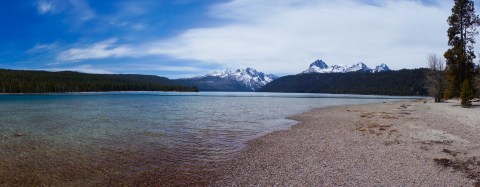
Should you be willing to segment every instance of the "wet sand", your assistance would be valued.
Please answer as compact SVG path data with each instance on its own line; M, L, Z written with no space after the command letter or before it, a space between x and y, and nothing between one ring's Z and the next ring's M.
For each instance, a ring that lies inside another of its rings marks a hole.
M457 100L439 104L417 100L411 101L366 105L345 106L317 109L291 118L302 122L288 130L274 132L249 142L248 147L224 168L222 172L224 175L211 184L215 186L476 186L480 178L480 107L476 102L474 108L466 109L460 107Z

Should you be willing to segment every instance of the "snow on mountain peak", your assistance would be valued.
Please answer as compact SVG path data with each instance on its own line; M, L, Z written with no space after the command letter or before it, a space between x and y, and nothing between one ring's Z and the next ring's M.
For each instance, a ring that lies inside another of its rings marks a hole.
M260 88L274 80L278 78L276 75L270 74L265 74L262 72L258 72L256 69L247 67L249 68L243 69L238 69L234 71L227 70L219 71L215 71L203 77L210 76L224 78L235 80L240 82L249 88L253 91L254 91Z
M207 76L222 77L222 78L226 77L231 74L232 74L232 72L228 70L225 70L221 71L213 71L213 72L206 75Z
M316 60L315 62L311 63L308 69L301 73L306 73L323 72L327 72L329 70L329 66L322 60Z
M371 71L375 73L378 72L391 71L390 69L386 64L382 63L381 65L376 66L376 68Z
M362 62L360 62L356 64L351 66L346 69L346 72L358 72L356 71L367 72L372 70Z
M317 60L311 64L310 65L308 69L302 72L303 73L337 73L358 72L371 72L373 73L385 71L390 71L390 70L387 65L383 64L382 64L378 66L374 69L369 68L367 65L362 62L349 66L350 65L336 65L328 66L324 61L320 60Z
M317 67L321 69L327 69L328 67L328 66L324 61L320 60L317 60L311 64L310 67Z
M342 64L338 65L334 65L330 67L332 68L328 70L323 72L318 72L321 73L344 73L347 71L345 70L349 68L349 66L347 65Z

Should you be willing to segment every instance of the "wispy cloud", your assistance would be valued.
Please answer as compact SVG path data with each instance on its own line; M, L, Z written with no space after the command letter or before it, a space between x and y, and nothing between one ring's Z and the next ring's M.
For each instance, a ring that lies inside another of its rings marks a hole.
M55 10L55 6L53 1L49 0L42 0L40 1L36 4L37 8L39 14L45 14L50 12L54 12Z
M56 59L58 63L67 62L75 62L83 60L99 59L110 58L115 58L122 57L131 56L135 54L132 49L128 46L124 45L116 45L117 39L114 38L103 41L91 44L84 47L76 48L69 49L60 53L59 54Z
M28 50L27 49L27 54L33 54L41 52L53 50L57 48L57 45L55 44L36 44L35 46Z
M208 70L201 68L193 66L180 66L182 65L176 66L157 65L153 64L147 65L141 65L143 64L137 65L133 65L135 66L130 68L130 69L139 70L161 71L180 72L204 72Z
M74 20L78 22L82 22L87 21L96 17L96 13L90 6L87 0L38 0L34 5L36 6L38 13L42 15L45 14L57 14L64 13Z
M72 7L72 13L74 13L77 20L83 21L87 21L95 17L96 15L95 11L91 8L87 0L68 0L68 1Z

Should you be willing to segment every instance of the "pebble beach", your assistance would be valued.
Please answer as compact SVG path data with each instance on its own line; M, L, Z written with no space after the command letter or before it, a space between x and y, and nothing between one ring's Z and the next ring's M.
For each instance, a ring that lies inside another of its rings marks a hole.
M292 117L300 123L287 130L278 131L248 142L248 146L221 170L222 175L211 184L214 186L477 186L480 179L480 115L480 106L476 102L472 108L461 108L458 101L449 101L442 103L433 103L429 100L414 100L398 102L375 104L342 106L318 109Z

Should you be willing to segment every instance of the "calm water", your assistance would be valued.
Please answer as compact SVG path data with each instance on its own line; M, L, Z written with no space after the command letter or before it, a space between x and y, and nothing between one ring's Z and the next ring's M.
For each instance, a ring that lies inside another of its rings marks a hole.
M167 184L183 184L177 182L184 180L207 180L215 165L231 158L243 147L245 142L261 135L289 127L296 122L285 118L315 108L337 105L375 103L405 99L401 97L366 96L348 95L259 93L224 93L220 92L178 93L137 92L133 93L95 93L73 94L19 95L0 95L0 184L30 184L67 185L116 183L131 184L142 182L157 182Z

